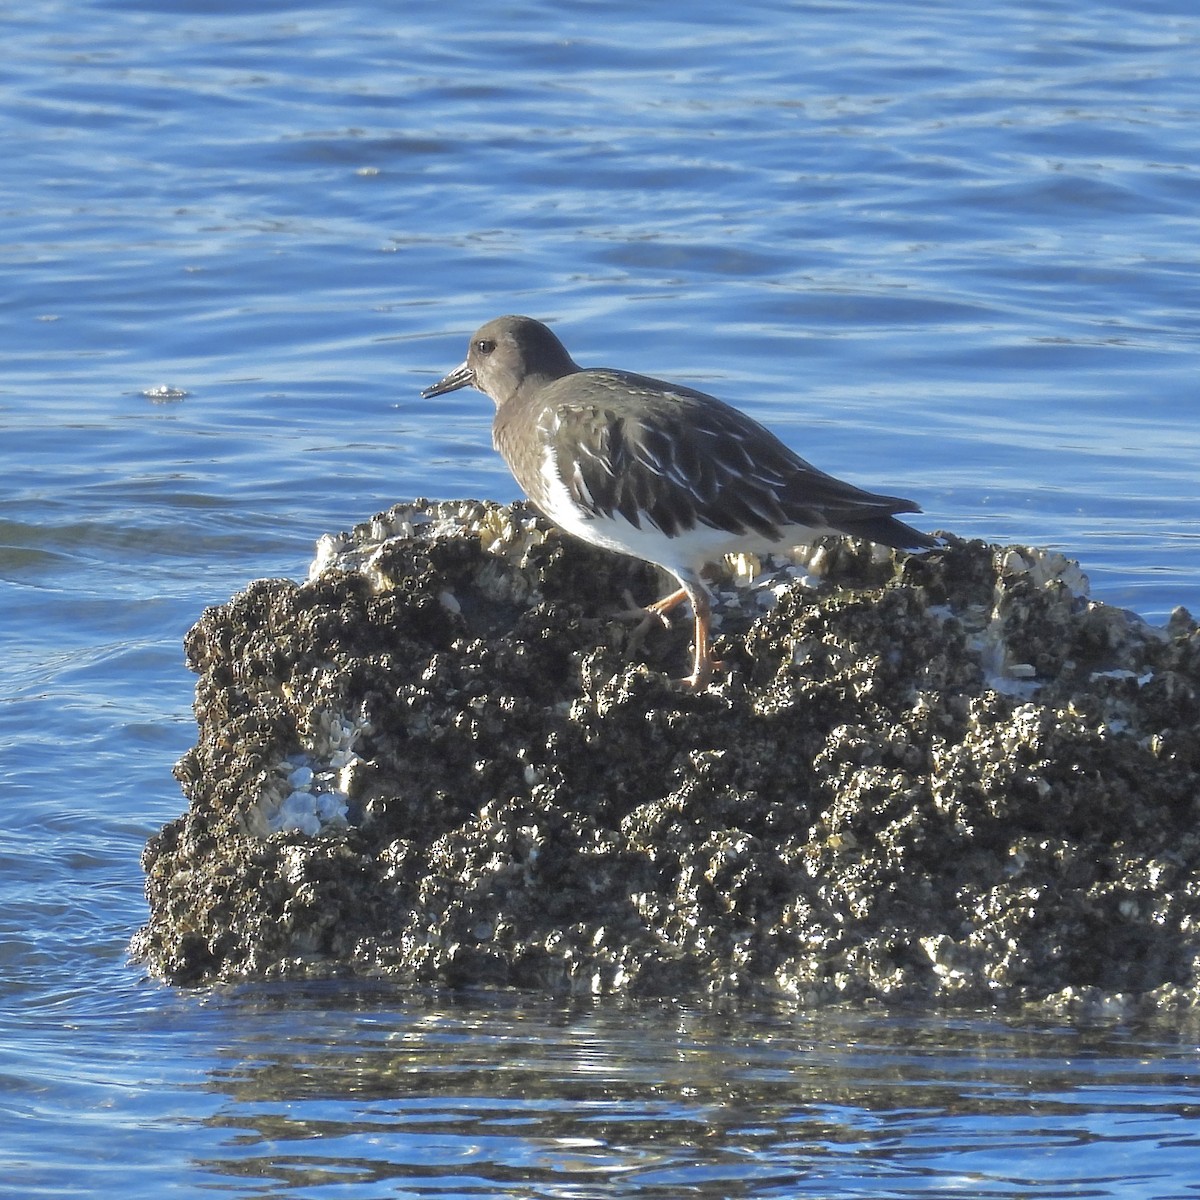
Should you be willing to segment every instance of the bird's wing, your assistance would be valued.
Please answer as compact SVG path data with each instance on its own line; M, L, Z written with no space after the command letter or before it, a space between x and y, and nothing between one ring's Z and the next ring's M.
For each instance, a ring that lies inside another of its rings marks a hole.
M575 502L592 515L621 516L637 527L646 521L669 535L701 525L740 535L749 531L774 539L783 527L840 528L898 512L919 511L911 501L869 493L814 468L746 414L702 393L623 372L583 372L596 378L591 397L580 393L580 376L574 376L574 400L546 408L542 431L552 445L557 472ZM605 377L621 384L622 398L614 402Z

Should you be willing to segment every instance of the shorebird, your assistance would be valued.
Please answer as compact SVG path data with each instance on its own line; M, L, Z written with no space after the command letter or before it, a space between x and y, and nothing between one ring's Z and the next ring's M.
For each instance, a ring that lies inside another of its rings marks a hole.
M730 553L780 551L827 534L847 534L899 549L931 548L937 540L895 518L894 514L921 511L911 500L864 491L811 465L748 415L701 391L623 370L579 367L547 325L526 316L503 316L486 323L471 336L466 361L421 393L428 398L471 385L494 401L493 442L528 498L559 528L589 543L656 564L674 577L680 587L646 609L661 618L687 599L694 614L693 663L683 686L702 689L715 667L710 641L711 593L701 572Z

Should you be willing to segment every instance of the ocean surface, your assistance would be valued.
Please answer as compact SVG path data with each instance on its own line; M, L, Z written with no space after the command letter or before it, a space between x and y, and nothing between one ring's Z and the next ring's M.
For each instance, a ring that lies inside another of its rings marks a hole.
M261 576L303 577L317 538L415 496L515 498L516 489L489 445L490 402L470 390L426 402L418 391L463 359L468 332L491 316L518 311L551 321L580 363L626 367L704 388L748 410L823 469L922 503L924 528L1059 548L1082 562L1096 596L1160 624L1177 604L1200 613L1200 25L1194 0L1125 5L1055 0L988 6L893 2L636 4L590 0L239 5L227 0L0 4L0 836L0 1195L18 1197L678 1197L907 1196L1200 1197L1200 1029L1182 1022L1040 1021L1010 1013L797 1012L744 1004L718 1012L679 1002L595 1005L524 995L408 993L366 984L167 990L126 960L128 938L146 916L138 857L146 838L183 808L170 767L195 737L180 640L201 612Z

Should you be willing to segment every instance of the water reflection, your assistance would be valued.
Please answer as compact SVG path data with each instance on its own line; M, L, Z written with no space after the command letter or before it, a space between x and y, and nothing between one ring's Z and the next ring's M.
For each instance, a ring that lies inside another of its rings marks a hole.
M984 1017L937 1018L857 1011L792 1014L761 1009L721 1013L663 1002L585 1005L510 995L395 995L381 987L344 991L332 986L303 991L258 989L231 994L219 1002L236 1035L208 1085L225 1098L208 1125L224 1133L221 1152L195 1165L222 1176L253 1177L302 1194L334 1183L401 1188L404 1195L612 1195L662 1196L709 1195L908 1194L951 1186L994 1195L1057 1195L1083 1187L1092 1195L1127 1195L1130 1178L1171 1171L1161 1155L1192 1144L1200 1099L1189 1045L1115 1028L1057 1028Z

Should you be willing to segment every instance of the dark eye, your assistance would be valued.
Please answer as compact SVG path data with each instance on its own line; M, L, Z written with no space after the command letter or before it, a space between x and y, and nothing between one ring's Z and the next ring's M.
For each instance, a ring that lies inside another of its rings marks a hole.
M493 340L487 339L480 339L475 344L475 348L479 354L487 356L494 351L496 343Z

